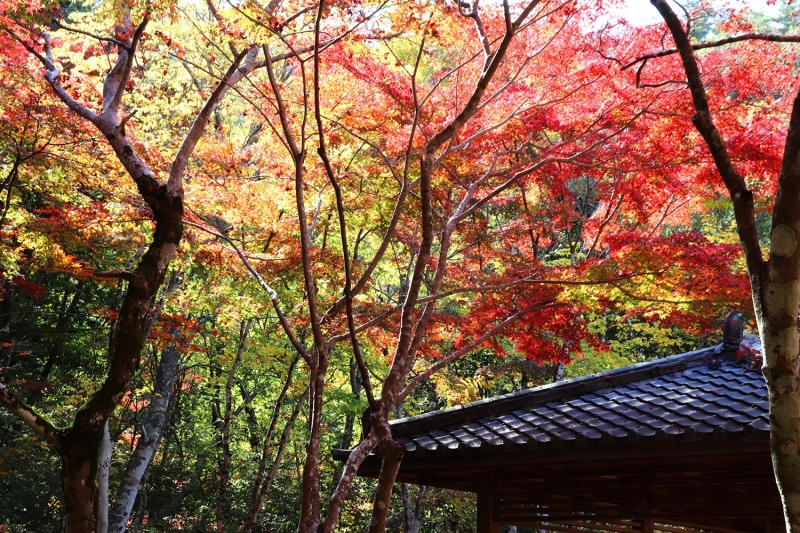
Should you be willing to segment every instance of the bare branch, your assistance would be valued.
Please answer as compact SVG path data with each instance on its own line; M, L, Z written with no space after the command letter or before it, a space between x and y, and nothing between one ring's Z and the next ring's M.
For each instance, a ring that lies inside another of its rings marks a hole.
M612 284L644 275L652 274L652 272L637 272L613 277L608 279L577 281L571 280L544 279L526 278L495 285L461 287L440 292L418 299L418 303L426 303L435 302L456 294L482 293L495 292L522 285L580 286L586 286ZM357 327L355 331L359 333L379 323L392 314L403 308L400 304L389 308ZM330 337L329 342L331 346L347 338L349 334L341 334Z
M44 32L40 36L44 41L44 54L40 53L29 43L7 27L3 27L4 30L21 44L28 52L39 60L45 68L45 78L56 94L68 107L71 110L81 117L94 123L98 120L99 116L88 108L75 100L61 85L57 80L60 73L53 62L50 36Z
M518 31L533 10L537 7L541 0L534 0L529 3L513 23L513 30L514 32Z
M65 25L55 18L51 20L51 25L54 25L60 29L88 37L99 41L111 43L119 47L126 49L130 49L129 44L115 38L105 37L83 30Z
M618 290L623 294L632 299L645 302L670 304L675 305L684 305L707 302L707 299L682 300L664 299L648 297L636 294L628 290L617 284L612 284L614 288Z
M228 235L220 231L215 231L196 223L184 219L183 223L201 230L224 240L230 245L247 269L260 285L270 296L271 302L283 329L296 351L303 357L306 362L310 362L310 357L304 346L295 336L280 306L277 292L267 283L256 269L252 265L244 253L233 241Z
M756 273L762 264L763 260L755 222L753 195L747 186L743 178L734 167L722 136L714 124L696 57L682 24L666 0L651 0L665 21L672 35L680 54L696 113L693 117L692 121L708 147L716 166L733 202L738 231L744 252L748 270L752 274Z
M772 42L800 43L800 35L788 35L761 33L746 33L717 40L691 44L690 46L692 50L699 50L723 46L729 44L751 40L756 40ZM645 62L649 59L657 58L675 54L681 52L677 47L667 49L642 55L630 62L621 66L621 70L626 70L641 62Z
M60 433L56 427L46 418L41 415L14 395L5 384L0 383L0 404L16 416L27 425L37 434L50 444L56 451L60 452L62 445L62 438Z
M221 99L229 89L233 75L238 70L239 64L248 51L244 50L237 55L220 81L199 112L175 157L171 166L167 186L167 190L173 195L183 191L182 179L190 156L203 134L214 109Z
M103 88L103 109L101 114L116 117L134 63L136 50L139 41L149 21L148 15L146 15L135 30L128 46L120 46L117 61L115 65L107 75Z
M479 10L479 0L474 0L474 2L469 13L461 13L473 19L475 27L482 45L485 56L486 58L491 54L490 43L481 18ZM462 6L466 4L465 2L459 2L459 9L461 12Z
M347 236L345 212L341 189L327 154L324 130L320 107L320 77L319 66L320 26L323 14L324 0L320 0L314 29L315 43L315 50L313 56L314 81L313 81L315 118L317 123L317 133L319 141L318 154L322 160L325 171L329 181L334 190L340 233L345 279L344 291L346 319L350 335L351 346L361 377L363 387L371 406L376 404L369 373L363 358L355 327L353 312L352 273Z
M523 316L532 312L563 304L557 304L555 299L549 299L529 306L513 314L480 336L436 363L410 381L397 398L398 403L403 401L414 389L420 383L429 377L434 373L467 353L474 348L490 338L500 333L506 328Z
M643 83L641 80L641 76L644 69L647 63L647 59L644 59L636 72L636 88L658 88L663 87L669 85L687 85L686 80L664 80L657 83Z
M324 524L324 533L333 533L339 520L342 505L360 466L376 445L377 438L373 430L368 435L356 448L352 450L347 460L339 482L329 501L328 509Z

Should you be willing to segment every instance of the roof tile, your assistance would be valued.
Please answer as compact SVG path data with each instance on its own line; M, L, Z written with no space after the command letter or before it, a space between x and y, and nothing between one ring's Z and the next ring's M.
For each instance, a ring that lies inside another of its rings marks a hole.
M536 446L546 443L553 445L580 439L590 443L606 439L611 442L631 436L646 438L672 438L688 432L698 435L755 431L760 434L768 432L768 407L764 380L761 373L729 360L714 370L705 364L705 358L713 352L713 348L596 375L511 394L469 405L392 422L392 430L409 453L419 453L422 449L439 454L465 447L517 445ZM470 417L472 411L480 414Z

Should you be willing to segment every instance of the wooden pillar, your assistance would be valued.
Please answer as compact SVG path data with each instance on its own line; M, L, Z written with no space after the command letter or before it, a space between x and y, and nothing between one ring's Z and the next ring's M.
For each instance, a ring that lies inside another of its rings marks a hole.
M493 475L488 475L478 479L477 496L477 533L500 533L500 523L495 521L494 497L495 481Z
M645 516L642 521L642 529L643 533L654 533L654 520Z

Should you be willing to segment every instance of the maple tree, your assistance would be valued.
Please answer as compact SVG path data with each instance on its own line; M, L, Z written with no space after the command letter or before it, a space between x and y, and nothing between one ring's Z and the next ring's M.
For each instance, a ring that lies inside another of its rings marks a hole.
M388 500L403 450L392 440L386 424L390 410L432 372L502 332L514 338L520 351L544 358L564 358L580 351L580 337L591 340L578 319L582 309L561 304L558 296L575 301L564 286L619 283L635 275L656 276L664 249L688 249L689 253L675 255L675 271L689 271L717 257L721 266L733 258L732 246L711 246L699 234L683 233L667 238L655 237L614 257L577 257L575 241L568 262L554 265L579 271L578 278L548 278L536 252L523 258L520 244L501 240L501 246L480 246L490 233L518 239L513 230L496 231L497 226L506 224L502 212L488 218L482 207L508 204L507 190L549 164L584 163L546 183L563 195L575 195L568 187L587 167L597 166L595 149L622 133L636 114L614 115L622 106L591 115L575 113L552 125L519 102L544 96L514 83L539 54L543 65L556 64L548 45L569 20L570 8L565 4L552 8L552 32L544 31L517 49L509 46L519 24L506 12L506 33L499 33L499 52L493 52L489 35L482 41L485 23L477 11L462 13L463 21L476 23L476 49L458 53L453 61L468 85L462 105L450 105L451 87L439 88L454 72L448 69L429 79L424 76L425 41L405 56L388 47L395 60L395 69L372 56L337 47L328 54L311 56L313 77L303 71L294 98L268 69L268 81L279 123L276 127L293 163L284 174L295 177L295 197L299 219L299 249L308 315L305 322L314 340L310 350L300 343L280 310L276 293L259 273L260 282L272 296L281 324L311 369L311 431L305 461L300 530L316 530L320 521L319 468L322 403L332 342L349 339L370 406L371 432L352 452L339 485L330 500L322 527L329 532L336 525L341 504L360 461L377 445L384 463L376 492L371 530L382 531L388 511ZM345 186L350 179L360 179L360 189L381 184L381 177L334 169L324 140L327 136L341 144L346 136L369 147L400 189L386 214L390 224L361 277L356 277L349 262ZM372 338L392 342L391 364L377 395L361 349L378 352L379 346L357 338L354 292L360 292L395 238L410 249L402 255L410 256L398 286L400 318L378 316L392 322L393 341L376 333ZM343 97L331 98L339 104L338 116L325 117L334 131L327 132L321 110L320 64L332 59L379 105L384 98L398 115L383 113L374 118L345 106ZM339 218L341 271L325 272L317 267L310 227L316 224L324 203L320 199L310 225L306 218L305 187L323 191L329 182L333 191L332 219ZM587 81L576 75L569 78L556 68L547 95L562 104ZM313 101L320 160L316 175L305 167L309 104ZM419 350L451 352L406 384L406 379ZM436 310L450 294L480 294L468 308L462 299L462 316L452 318ZM324 293L317 289L332 273L339 278L324 285L344 286L345 297L333 301L324 315L319 309ZM563 139L539 145L530 137L550 125ZM348 331L326 336L329 318L343 312ZM540 317L535 331L517 319L544 308L549 313ZM498 92L490 92L491 76L503 72ZM419 204L408 202L410 187L419 188ZM469 274L477 272L484 286L469 286ZM718 286L707 278L697 290L708 292ZM402 236L407 217L416 236ZM625 272L629 258L636 258L634 272ZM575 222L574 215L564 213L566 227ZM500 15L495 13L494 28L502 28ZM449 44L438 27L439 45ZM580 110L587 102L578 98L573 104ZM509 291L518 303L509 310ZM507 50L509 66L498 62ZM701 249L706 253L705 262L696 262ZM538 240L543 245L552 243L549 235ZM321 23L319 15L314 23L318 37ZM430 255L435 243L438 250L435 262ZM451 25L461 35L471 30ZM289 108L289 101L299 102L299 110ZM470 119L475 123L458 138ZM485 326L488 317L493 317L493 328ZM545 109L552 99L538 102ZM527 246L538 247L536 236ZM580 71L591 79L592 69ZM476 61L484 51L485 64ZM425 305L416 311L416 299ZM485 93L490 104L481 105ZM454 266L451 253L460 259Z
M83 101L63 87L59 70L53 62L51 39L48 35L21 22L12 6L3 5L4 40L13 48L23 48L40 61L45 70L45 78L56 95L71 111L96 127L135 183L153 218L154 230L146 250L132 271L117 274L126 279L127 285L109 345L109 363L105 380L76 413L71 425L66 429L59 429L12 393L4 383L0 388L0 402L46 440L61 457L64 501L68 531L94 531L96 522L97 478L100 447L108 418L122 399L139 364L140 356L151 326L149 318L156 296L182 235L183 201L182 179L189 157L206 126L215 105L228 88L227 83L243 54L236 59L223 80L207 100L174 157L166 183L160 181L125 135L125 124L130 117L120 118L120 106L133 69L136 50L149 20L147 12L134 27L130 17L139 14L126 13L110 43L117 48L117 61L104 79L101 108L96 111L92 109L96 94ZM30 5L25 9L36 18L38 5Z
M45 213L6 201L6 211L37 222L14 221L22 243L3 261L4 283L35 293L22 252L88 286L105 287L110 342L108 371L94 373L74 417L63 430L12 392L16 382L0 382L0 402L49 442L62 459L62 483L70 531L96 531L105 507L94 479L109 469L99 457L112 412L136 419L146 433L111 431L111 441L129 439L132 450L109 519L109 529L123 530L158 447L166 471L174 435L159 443L170 402L207 393L208 445L218 451L213 483L202 495L215 505L209 527L252 529L294 430L304 438L297 519L299 531L334 531L343 513L359 462L377 447L384 463L371 509L371 531L383 531L402 448L392 440L387 421L435 372L475 351L557 362L605 347L596 326L601 316L667 322L698 334L728 307L746 305L747 287L734 243L706 231L697 215L708 215L719 196L707 159L666 133L681 129L681 93L661 85L652 65L617 76L607 48L636 58L650 49L644 36L589 29L595 16L571 2L534 3L497 6L418 2L217 5L122 3L73 17L40 3L21 8L1 3L3 55L25 81L3 81L16 92L34 88L2 105L12 127L1 141L25 147L26 123L41 124L102 169L77 186L59 175L62 198L44 197ZM729 125L750 122L759 134L736 139L745 166L769 189L768 173L775 165L776 115L734 97L719 114ZM330 412L337 387L349 388L339 443L351 446L359 412L367 406L370 425L337 480L325 458L332 438ZM32 143L6 160L8 200L20 190L19 179L39 180L37 161L56 159ZM731 78L710 68L719 95L756 87L766 99L770 90L742 68ZM762 59L779 77L788 75L788 54ZM236 432L249 433L249 453L260 455L255 470L237 444ZM154 381L146 410L131 380ZM187 291L176 295L164 283L170 264ZM260 388L270 388L272 407L253 408L253 397ZM246 497L235 491L238 471L252 474ZM152 371L136 372L145 346L152 348ZM53 243L47 256L29 242L44 235ZM27 99L45 99L52 113L25 106ZM248 513L230 517L231 498ZM201 471L210 452L193 453ZM91 192L92 202L78 202L82 190ZM65 306L77 300L64 290ZM193 475L185 493L199 485Z

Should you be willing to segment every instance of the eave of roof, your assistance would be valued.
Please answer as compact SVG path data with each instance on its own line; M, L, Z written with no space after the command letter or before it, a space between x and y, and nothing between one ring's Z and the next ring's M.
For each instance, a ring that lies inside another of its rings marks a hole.
M671 435L688 435L733 434L766 435L768 430L768 407L762 374L721 355L719 347L712 347L492 398L457 407L397 420L391 422L392 434L398 441L406 444L407 452L439 455L483 447L544 445L548 448L573 441L587 441L600 444L626 437L649 439L655 437L667 438Z

